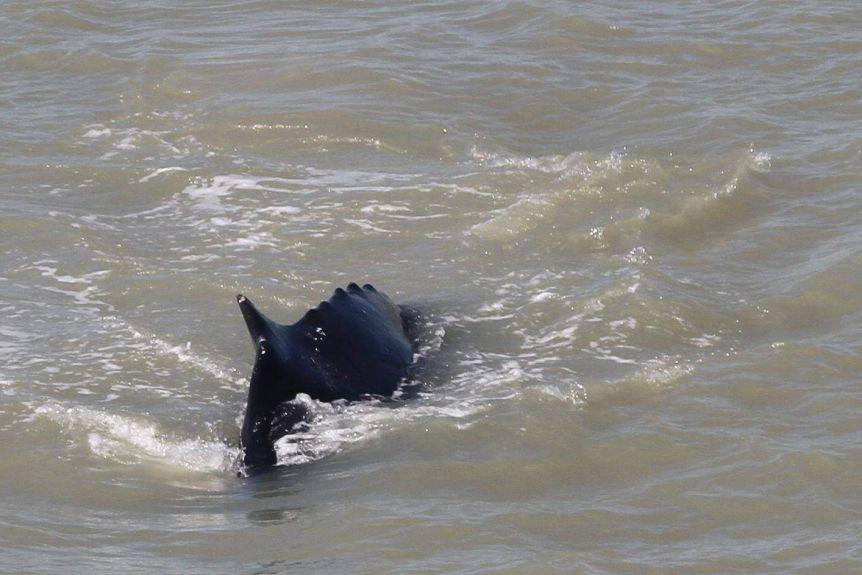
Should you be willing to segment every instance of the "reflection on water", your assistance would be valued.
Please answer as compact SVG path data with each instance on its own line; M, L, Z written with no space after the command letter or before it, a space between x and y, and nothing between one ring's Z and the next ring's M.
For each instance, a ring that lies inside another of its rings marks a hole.
M261 509L261 510L248 511L247 518L249 522L257 525L264 526L270 524L277 524L295 521L297 515L296 510L284 509Z

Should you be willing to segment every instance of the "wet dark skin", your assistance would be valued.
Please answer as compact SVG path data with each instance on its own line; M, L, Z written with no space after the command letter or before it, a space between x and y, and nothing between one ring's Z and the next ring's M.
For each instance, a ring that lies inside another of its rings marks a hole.
M236 296L256 350L241 438L243 464L248 469L263 468L277 463L274 443L306 419L306 409L301 403L291 401L300 393L325 402L340 400L356 401L372 397L389 397L408 376L413 365L416 342L412 330L413 311L395 304L384 294L368 284L361 287L353 282L344 289L336 289L332 297L310 310L295 324L279 324L266 317L243 295Z

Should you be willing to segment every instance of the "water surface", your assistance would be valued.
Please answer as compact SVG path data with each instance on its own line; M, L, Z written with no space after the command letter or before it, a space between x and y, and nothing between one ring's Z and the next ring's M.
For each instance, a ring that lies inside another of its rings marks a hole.
M62 2L9 0L0 9L0 384L0 557L10 573L709 573L852 573L862 571L862 384L862 102L862 10L852 2L431 2L407 5L385 2ZM277 321L289 322L349 281L367 282L426 311L422 396L402 404L311 405L317 417L309 432L278 444L282 468L264 477L236 477L236 446L253 353L233 297L244 292Z

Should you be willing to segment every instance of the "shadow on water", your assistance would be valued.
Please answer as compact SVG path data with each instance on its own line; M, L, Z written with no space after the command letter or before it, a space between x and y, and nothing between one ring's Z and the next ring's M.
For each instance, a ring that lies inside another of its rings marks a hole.
M245 475L240 475L240 489L250 497L250 506L256 507L245 512L248 522L256 526L270 526L294 522L303 514L306 508L295 504L298 495L302 492L302 488L313 474L311 468L314 462L305 465L277 466L248 470ZM261 507L256 505L267 505Z

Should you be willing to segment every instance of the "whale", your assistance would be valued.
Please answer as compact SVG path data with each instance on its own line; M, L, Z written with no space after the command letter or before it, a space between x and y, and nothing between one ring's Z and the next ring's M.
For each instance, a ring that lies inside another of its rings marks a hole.
M255 349L255 359L250 378L247 402L240 435L242 465L247 471L277 465L275 442L307 423L308 411L305 403L295 400L300 393L322 402L351 401L389 397L410 377L418 345L415 333L416 310L397 305L386 295L369 284L350 283L345 289L337 288L329 299L309 310L294 324L280 324L268 318L245 296L240 294L236 298Z

